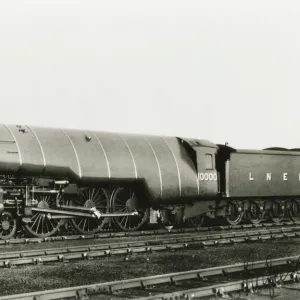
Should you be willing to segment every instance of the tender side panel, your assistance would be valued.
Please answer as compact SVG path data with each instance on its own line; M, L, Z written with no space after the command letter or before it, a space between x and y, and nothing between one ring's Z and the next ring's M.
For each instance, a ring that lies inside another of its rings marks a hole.
M45 128L32 127L33 132L35 132L36 137L40 144L45 158L45 168L44 175L48 176L63 177L68 177L71 179L76 180L80 179L81 175L81 168L79 160L78 162L77 154L72 143L72 142L65 131L61 129Z
M22 164L22 156L20 150L19 152L19 147L15 138L13 132L11 132L10 128L4 125L0 125L0 172L1 174L8 173L13 173L17 172Z
M87 132L75 130L65 129L65 132L69 137L76 151L80 166L81 170L81 180L84 181L92 180L103 181L103 180L107 181L110 177L110 165L106 158L103 148L100 142L95 135L91 132Z
M176 198L180 197L178 173L175 161L173 156L168 146L161 137L151 136L145 136L145 138L149 144L150 147L155 154L157 162L159 166L160 170L162 186L162 191L161 195L162 199Z
M146 139L142 136L138 136L126 134L122 134L121 136L126 142L133 156L136 167L137 177L139 178L143 178L145 184L149 191L149 192L153 199L160 199L161 195L161 188L162 188L160 180L160 168L157 162L153 152L150 147Z
M180 193L182 198L187 197L192 197L198 195L197 171L193 163L185 150L176 138L168 137L163 137L164 142L166 143L177 167L177 171L179 175L178 179L180 183Z
M102 145L107 157L110 167L111 179L127 179L131 180L136 178L136 174L133 160L131 155L126 144L120 135L111 133L101 132L92 132L97 138Z
M43 173L45 165L43 155L41 149L35 136L32 130L28 126L24 126L8 125L7 127L11 130L18 144L21 157L22 157L22 165L19 170L20 174L31 175L39 175Z
M300 182L299 178L300 168L300 156L295 153L285 152L281 154L259 153L232 153L229 163L229 180L228 184L230 197L246 197L275 196L287 196L300 195Z

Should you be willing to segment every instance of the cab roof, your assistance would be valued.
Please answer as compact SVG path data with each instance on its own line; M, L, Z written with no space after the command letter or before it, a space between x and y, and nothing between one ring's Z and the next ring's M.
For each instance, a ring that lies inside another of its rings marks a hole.
M178 138L178 139L183 141L187 143L192 147L205 147L216 148L217 150L218 146L217 145L207 140L203 139L184 138L179 137Z

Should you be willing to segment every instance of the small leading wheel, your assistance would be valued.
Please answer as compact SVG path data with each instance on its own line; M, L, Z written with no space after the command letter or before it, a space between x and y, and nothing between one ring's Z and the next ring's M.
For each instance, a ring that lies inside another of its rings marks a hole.
M234 202L230 202L227 204L226 211L226 216L225 218L227 223L231 225L238 225L241 221L243 217L243 213L239 210L239 206L235 203Z
M278 201L271 201L270 204L269 215L272 222L277 223L278 223L283 219L284 215L284 210L281 203Z
M53 235L59 230L62 220L60 219L51 219L47 218L47 213L33 212L30 222L24 225L25 230L30 234L36 237L48 237ZM47 209L55 207L56 200L55 196L49 195L38 195L34 197L38 203L37 207Z
M17 225L16 220L10 212L6 211L4 211L0 216L0 239L5 240L5 239L9 239L15 235Z
M78 191L77 198L73 201L72 205L81 206L81 207L90 208L96 207L97 210L103 213L109 212L109 197L107 192L102 188L79 188ZM94 234L102 230L102 229L109 219L101 217L100 219L92 218L78 217L80 218L75 218L71 220L72 226L79 232L86 235L90 234Z
M249 208L247 212L247 218L250 222L250 223L254 224L258 224L262 221L264 217L264 213L259 203L254 201L251 201L249 205Z
M111 204L111 208L113 213L130 213L137 212L139 215L131 216L123 216L113 217L114 222L117 227L123 231L134 231L139 229L147 222L149 214L149 209L146 207L142 207L140 202L138 200L137 196L135 192L132 188L117 188L112 195Z

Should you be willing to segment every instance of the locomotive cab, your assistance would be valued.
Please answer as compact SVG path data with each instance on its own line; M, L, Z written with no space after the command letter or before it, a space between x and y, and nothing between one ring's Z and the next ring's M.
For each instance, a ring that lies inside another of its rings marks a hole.
M197 173L198 191L198 196L202 198L207 198L216 197L219 192L218 176L216 162L216 155L218 150L218 146L206 140L185 139L191 149L190 148L189 153L194 162Z

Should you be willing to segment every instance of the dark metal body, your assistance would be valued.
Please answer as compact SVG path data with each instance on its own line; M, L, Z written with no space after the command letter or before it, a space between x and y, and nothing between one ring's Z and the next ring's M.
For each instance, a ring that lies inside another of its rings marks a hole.
M80 185L99 185L138 182L142 184L150 196L153 205L163 203L184 203L188 200L203 197L207 198L217 196L218 190L218 184L216 180L199 180L199 173L216 173L213 165L208 171L205 167L205 154L210 153L213 158L217 150L217 146L207 141L197 140L186 140L174 137L148 136L53 128L43 128L13 125L0 125L0 174L9 174L26 177L67 178L70 182Z
M300 152L275 149L259 151L251 150L238 150L222 145L217 145L205 140L189 139L185 138L127 134L53 128L46 128L12 125L0 125L0 177L3 191L0 198L0 218L5 208L13 215L6 214L7 218L21 217L24 223L35 224L30 219L33 213L39 213L43 218L47 215L50 220L73 217L96 218L132 216L136 214L136 209L144 208L144 214L140 212L137 216L146 216L141 218L140 225L146 220L148 207L161 212L160 218L170 223L181 223L186 219L204 215L213 217L230 215L230 222L240 222L239 215L246 213L255 221L255 209L271 210L274 218L279 215L266 198L276 198L279 210L283 207L295 216L300 216L300 177ZM92 197L95 189L106 189L104 209L98 211ZM77 188L86 189L94 191L77 207L73 203L79 195ZM126 195L122 204L127 213L117 211L117 196L122 194L122 189L129 191L130 196ZM50 204L41 198L53 196ZM130 222L124 221L125 225L119 224L121 230ZM282 202L281 198L290 198L288 203ZM6 226L7 222L4 218L1 222ZM252 206L255 199L257 207ZM12 183L9 175L14 176ZM138 195L136 201L134 193Z

